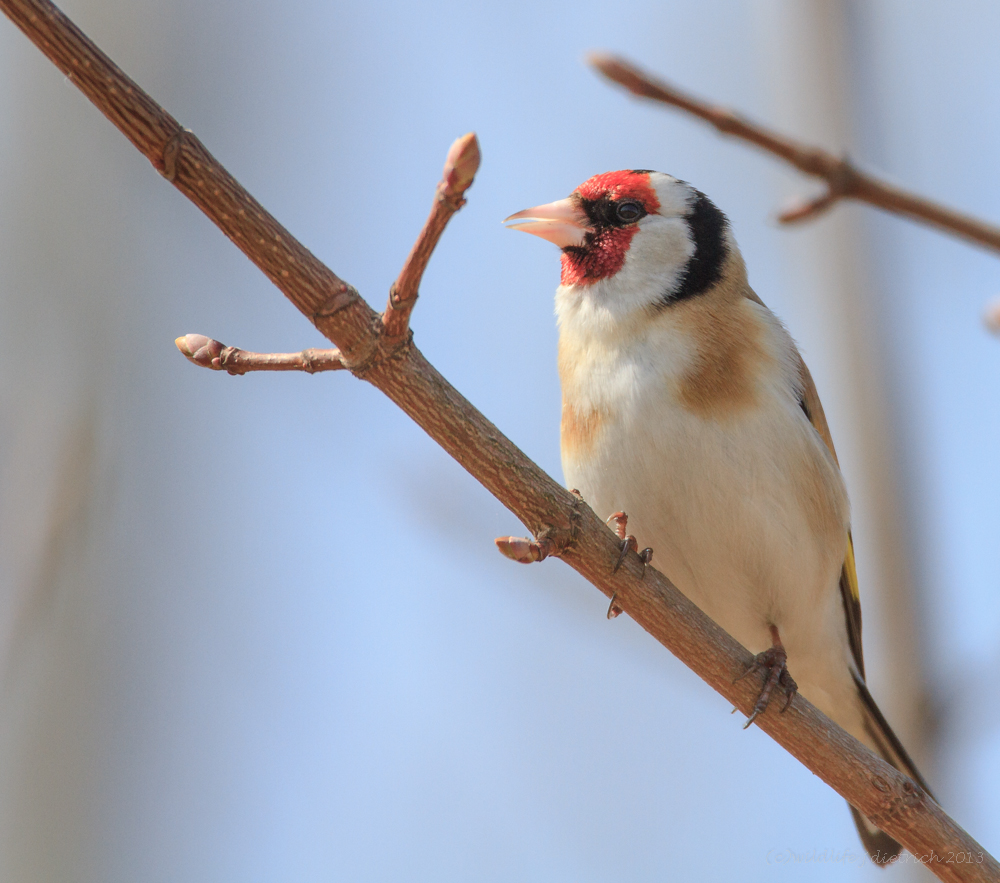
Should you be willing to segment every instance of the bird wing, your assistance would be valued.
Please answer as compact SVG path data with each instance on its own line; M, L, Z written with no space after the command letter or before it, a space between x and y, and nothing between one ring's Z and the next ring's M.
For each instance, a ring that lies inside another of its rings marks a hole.
M848 531L846 550L840 578L840 588L845 611L850 647L861 678L865 677L862 647L862 621L859 586L856 569L852 534ZM836 461L837 457L829 427L811 374L803 359L797 353L799 374L802 388L800 403L802 409Z
M865 728L885 760L915 780L928 794L933 795L926 781L881 712L866 686L861 641L862 626L859 587L855 563L853 541L849 530L845 558L840 577L840 588L846 616L850 646L858 671L853 675L865 716ZM836 454L829 429L815 385L807 366L799 354L798 365L802 390L800 404L806 415L836 460ZM873 860L880 864L890 863L899 853L902 848L894 839L871 824L852 805L851 810L860 836Z
M844 607L850 647L858 672L863 680L865 676L862 648L862 622L859 586L855 563L852 534L848 531L847 545L839 583ZM801 388L800 405L803 411L839 466L839 463L832 437L819 396L809 369L796 348L795 352ZM748 286L746 296L762 306L766 306L756 293Z
M850 646L858 671L853 675L864 714L864 725L878 752L886 761L912 778L933 798L930 788L905 749L885 719L866 686L861 640L862 626L859 587L856 569L852 536L849 530L839 584L844 608ZM801 389L799 405L839 466L831 433L811 373L796 349L797 364ZM901 853L902 847L894 838L882 831L849 804L859 834L866 849L874 862L880 865L890 864ZM751 289L746 296L764 305Z

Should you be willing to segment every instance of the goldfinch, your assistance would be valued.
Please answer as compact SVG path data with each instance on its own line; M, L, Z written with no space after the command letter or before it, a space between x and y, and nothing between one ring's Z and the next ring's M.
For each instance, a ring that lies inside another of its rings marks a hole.
M637 542L654 549L658 566L692 601L758 657L755 667L766 669L765 685L751 719L765 710L771 690L785 691L784 705L798 691L851 734L929 791L927 785L879 710L865 684L861 637L861 612L850 530L849 502L824 414L811 376L789 333L749 286L744 262L725 215L699 190L665 173L626 169L589 178L566 199L523 211L505 219L510 227L545 238L561 247L561 282L554 297L559 330L558 366L562 392L561 451L565 479L599 514L623 510ZM850 807L862 841L875 863L888 864L902 847Z

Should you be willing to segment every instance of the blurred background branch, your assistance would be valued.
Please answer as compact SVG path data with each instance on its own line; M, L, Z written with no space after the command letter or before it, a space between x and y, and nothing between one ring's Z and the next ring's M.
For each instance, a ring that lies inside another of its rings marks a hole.
M800 222L817 216L842 199L855 199L886 211L926 223L994 251L1000 251L1000 227L993 225L892 185L858 168L846 157L838 157L818 147L802 143L769 129L734 112L697 98L646 72L627 60L604 53L592 53L587 57L591 66L609 80L621 86L634 95L677 108L708 122L722 133L740 139L784 160L803 173L824 180L827 190L820 195L787 208L777 218L784 223Z

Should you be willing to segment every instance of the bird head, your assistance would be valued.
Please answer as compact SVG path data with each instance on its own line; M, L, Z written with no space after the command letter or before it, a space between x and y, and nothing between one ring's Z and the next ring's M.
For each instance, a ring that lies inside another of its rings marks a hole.
M618 316L658 308L709 290L724 277L730 255L737 254L726 217L706 196L685 182L663 173L647 170L623 170L596 175L582 184L566 199L518 212L505 220L509 227L545 238L562 248L561 293L587 296Z

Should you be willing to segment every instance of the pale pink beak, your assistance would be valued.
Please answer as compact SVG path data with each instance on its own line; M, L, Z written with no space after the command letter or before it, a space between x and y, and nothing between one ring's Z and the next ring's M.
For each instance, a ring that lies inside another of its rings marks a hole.
M509 229L519 230L535 235L552 242L561 248L572 247L582 247L585 243L586 234L593 231L589 224L589 220L577 201L568 198L559 201L525 210L512 215L504 220ZM509 224L512 220L519 223Z

